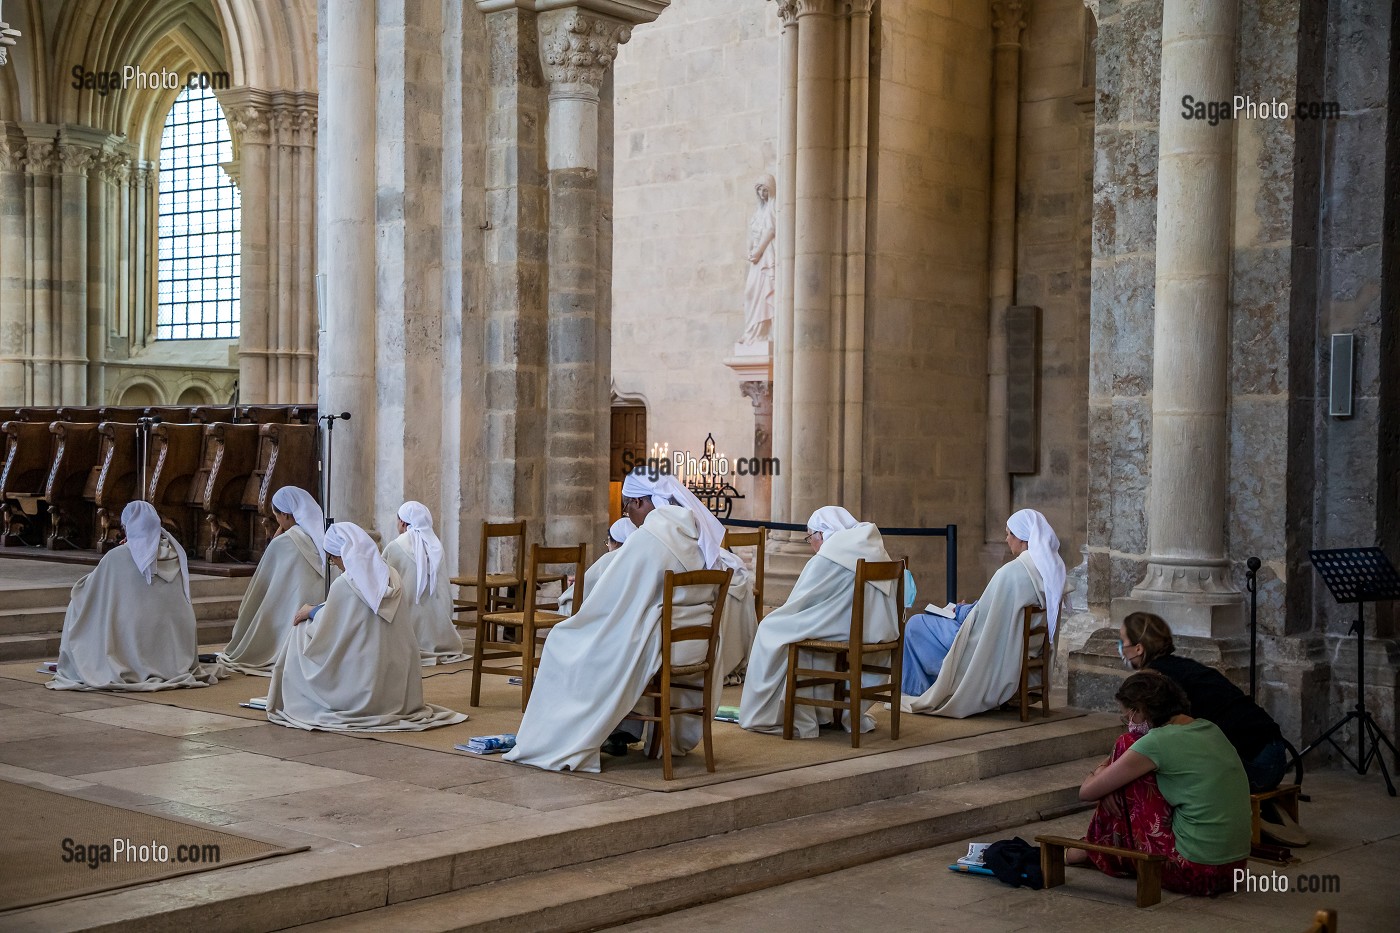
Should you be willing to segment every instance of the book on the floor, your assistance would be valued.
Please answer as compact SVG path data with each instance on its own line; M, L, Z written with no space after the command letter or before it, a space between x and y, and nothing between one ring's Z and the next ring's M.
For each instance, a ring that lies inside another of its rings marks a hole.
M714 717L715 721L735 723L738 723L739 719L740 708L736 706L719 706L716 710Z
M519 686L523 685L523 680L519 677L509 677L508 680L508 684L514 686Z
M950 602L946 606L940 607L930 604L925 607L925 612L949 619L955 619L957 604L954 602Z
M993 871L981 865L967 865L956 862L948 866L949 871L989 876L995 876Z
M57 672L57 662L43 662L37 669L38 673L52 674Z
M239 703L239 707L265 711L267 707L267 697L253 697L247 701Z
M968 849L968 853L957 860L957 864L972 867L985 867L985 852L990 843L970 843Z
M479 755L499 754L510 750L515 746L516 740L515 734L498 734L498 735L474 737L467 742L456 744L453 748L466 752Z

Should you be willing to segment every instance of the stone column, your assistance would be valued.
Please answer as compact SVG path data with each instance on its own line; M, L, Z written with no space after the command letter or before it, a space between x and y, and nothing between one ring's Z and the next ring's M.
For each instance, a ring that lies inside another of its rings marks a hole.
M1156 299L1153 356L1151 479L1148 508L1149 554L1145 576L1129 598L1112 601L1113 620L1135 610L1151 611L1165 617L1177 635L1219 638L1238 633L1241 598L1230 579L1225 549L1229 330L1228 326L1234 127L1228 120L1211 127L1206 121L1181 119L1179 102L1186 93L1209 102L1232 99L1238 0L1168 0L1163 12L1156 243Z
M376 426L375 407L375 232L376 228L375 117L376 93L375 0L339 0L325 6L325 78L319 138L334 156L325 160L325 192L321 201L322 269L326 274L326 325L319 352L319 402L322 412L351 411L354 420L337 426L333 470L333 491L327 514L372 528ZM252 180L251 168L245 164L245 185Z
M60 405L86 405L89 401L87 394L88 330L88 172L99 154L89 146L65 141L58 148L61 167L60 186L60 225L57 245L59 310L55 354L58 365L56 398Z
M25 367L27 323L26 316L27 277L26 272L24 141L7 139L0 130L0 406L19 406L28 402Z
M539 468L539 453L545 446L548 250L548 183L543 154L547 106L535 13L510 6L486 13L491 55L488 109L485 254L486 273L484 366L486 370L484 432L486 464L486 519L497 521L524 519L538 529L543 518L543 470ZM473 534L464 534L464 548L474 554Z
M792 356L791 461L783 463L783 471L791 477L789 514L799 522L817 508L837 500L839 488L830 458L834 409L833 312L833 254L837 246L835 209L832 197L837 181L834 162L835 26L832 0L798 0L797 111L795 147L796 167Z
M595 541L606 521L606 500L596 481L607 465L608 451L597 447L598 398L610 381L610 360L598 355L598 242L599 91L620 45L630 37L629 24L572 7L539 15L540 53L549 90L546 154L549 173L548 408L545 454L545 510L548 541Z
M31 135L28 140L25 159L27 212L26 241L29 249L28 276L30 334L28 349L28 403L39 406L59 405L57 370L55 361L58 351L56 288L32 288L34 282L55 282L58 276L54 255L56 203L55 194L55 175L59 166L57 145L53 134L42 137Z
M157 226L150 221L156 214L153 190L156 170L150 162L141 161L135 166L132 193L133 234L131 240L132 285L131 290L131 315L128 321L129 342L133 345L144 345L152 339L153 320L154 264L149 258L156 253Z
M862 481L864 461L866 284L871 39L871 15L875 0L850 0L847 52L847 129L845 145L846 192L845 196L844 265L845 280L841 302L844 312L840 351L842 430L833 469L839 469L839 501L859 516L863 511Z
M989 268L987 365L988 369L988 419L986 441L986 470L984 570L990 575L1005 557L1005 527L1012 510L1011 482L1007 466L1007 308L1015 304L1017 199L1020 36L1026 25L1027 0L993 0L994 55L993 60L993 123Z
M754 380L740 383L741 394L750 400L753 406L755 423L754 434L754 456L761 462L773 457L773 382ZM753 479L753 496L752 515L762 517L770 514L772 505L772 477L756 475Z
M773 448L783 470L772 481L772 517L779 521L793 521L791 506L791 481L786 469L792 462L792 399L793 291L797 172L796 135L798 105L797 68L799 26L796 14L796 0L776 0L782 28L780 43L780 108L778 136L778 163L775 247L776 251L775 318L773 329L773 406L776 411L773 427ZM777 532L779 541L792 536Z
M269 213L276 209L269 191L268 169L271 134L271 108L264 95L251 88L239 88L218 93L236 143L241 209L240 232L240 280L239 399L242 404L273 402L269 373L272 310L269 293ZM328 214L336 208L332 205L327 205Z

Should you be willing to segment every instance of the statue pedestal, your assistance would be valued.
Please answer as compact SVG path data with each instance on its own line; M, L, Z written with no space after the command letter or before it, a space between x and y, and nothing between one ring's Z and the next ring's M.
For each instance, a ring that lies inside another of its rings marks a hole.
M772 459L772 412L773 408L772 343L766 340L752 344L734 344L734 355L723 361L736 375L741 393L752 402L754 413L754 443L752 456L762 463ZM752 486L749 494L751 498L750 516L757 519L768 518L771 514L771 471L763 470L757 472L750 470Z

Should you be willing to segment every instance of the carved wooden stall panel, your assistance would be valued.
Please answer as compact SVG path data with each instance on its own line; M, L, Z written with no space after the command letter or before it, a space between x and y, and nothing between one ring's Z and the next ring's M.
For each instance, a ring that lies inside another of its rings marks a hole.
M260 441L257 467L248 480L242 502L252 538L251 548L254 559L259 559L275 529L271 501L275 492L285 486L299 486L319 500L319 482L317 464L317 424L277 424L260 425Z
M37 545L42 542L48 526L48 511L40 507L48 476L53 445L48 423L11 420L0 426L4 433L6 450L4 465L0 473L0 546Z
M92 502L95 512L94 548L100 553L105 553L122 541L121 514L126 505L137 497L139 484L139 427L134 424L118 422L103 422L98 429L99 438L98 461L92 469L85 496Z
M172 534L188 552L196 548L198 539L197 528L202 509L191 509L189 504L192 487L201 465L204 425L163 423L151 428L148 455L148 482L146 499L151 502L159 514L164 528Z
M246 486L257 465L259 448L259 425L218 423L205 426L203 463L191 491L192 496L198 491L198 505L202 512L199 527L198 554L204 561L247 560L251 546L251 530L242 509L242 501Z
M50 550L86 549L93 547L94 508L84 495L92 464L96 460L99 444L98 424L56 421L50 425L53 449L44 495L49 511L50 521L46 544Z

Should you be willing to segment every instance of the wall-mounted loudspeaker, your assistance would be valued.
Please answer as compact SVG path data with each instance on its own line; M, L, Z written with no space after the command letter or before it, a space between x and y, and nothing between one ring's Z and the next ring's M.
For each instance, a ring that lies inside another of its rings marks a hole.
M1332 334L1331 339L1331 360L1329 386L1329 416L1338 417L1348 417L1352 416L1353 400L1354 334Z

